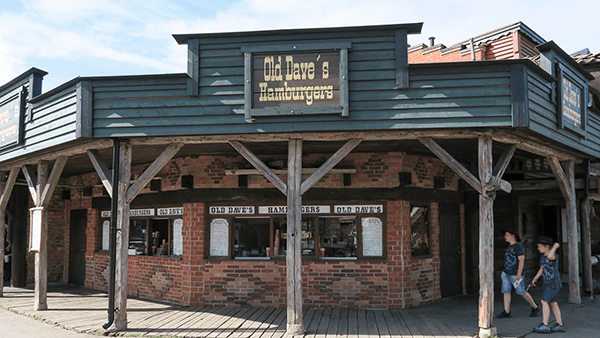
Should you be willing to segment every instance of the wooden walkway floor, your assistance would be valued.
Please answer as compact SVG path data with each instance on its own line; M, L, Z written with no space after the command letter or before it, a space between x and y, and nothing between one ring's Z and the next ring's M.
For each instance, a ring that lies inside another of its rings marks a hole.
M222 338L281 338L285 335L286 319L286 308L215 307L188 307L137 299L128 299L128 330L116 334L131 336L191 337ZM322 309L310 308L304 312L305 338L388 338L473 337L476 327L463 328L407 310ZM107 320L107 294L90 289L53 286L48 287L48 310L40 311L33 311L33 290L17 288L4 287L4 297L0 297L0 308L40 319L72 331L99 334L105 332L101 327Z

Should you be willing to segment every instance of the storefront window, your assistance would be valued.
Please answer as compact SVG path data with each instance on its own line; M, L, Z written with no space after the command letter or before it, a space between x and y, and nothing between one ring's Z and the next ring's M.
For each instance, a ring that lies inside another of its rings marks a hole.
M320 239L320 257L357 257L357 232L356 217L352 216L347 216L345 217L325 217L319 219Z
M350 259L371 258L380 259L385 257L385 211L383 204L346 204L340 205L315 204L302 206L303 215L301 219L301 253L303 257L317 259ZM286 206L255 206L251 205L237 206L218 205L208 207L208 220L207 225L208 241L207 256L215 258L260 259L285 258L287 254L287 241L290 236L289 232Z
M411 230L411 257L426 256L430 255L430 236L429 213L428 207L422 206L411 206L410 218Z
M135 255L143 255L148 254L147 235L147 219L135 219L130 221L129 248L131 250L135 250Z
M269 234L270 224L270 218L234 218L234 257L267 257L267 250L270 246L270 238Z

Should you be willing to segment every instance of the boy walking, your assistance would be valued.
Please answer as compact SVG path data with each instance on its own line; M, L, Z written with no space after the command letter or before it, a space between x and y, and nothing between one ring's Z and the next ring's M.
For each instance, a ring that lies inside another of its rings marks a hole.
M531 284L536 285L537 280L542 276L545 288L542 300L543 322L538 326L533 328L533 331L542 333L561 332L565 331L563 324L560 310L557 301L557 295L562 285L561 277L558 268L558 258L555 254L560 245L553 242L551 238L544 236L540 236L537 244L538 250L542 255L540 259L540 268L533 280ZM556 320L556 324L550 328L549 324L550 308L551 307Z
M530 317L538 316L539 308L531 296L525 288L523 272L525 257L525 250L521 243L518 240L518 236L513 230L506 230L504 234L505 241L509 243L509 247L505 251L506 258L504 268L502 272L502 285L501 292L503 293L504 307L504 311L498 315L498 318L510 318L511 293L514 286L516 294L521 296L528 302L531 307Z

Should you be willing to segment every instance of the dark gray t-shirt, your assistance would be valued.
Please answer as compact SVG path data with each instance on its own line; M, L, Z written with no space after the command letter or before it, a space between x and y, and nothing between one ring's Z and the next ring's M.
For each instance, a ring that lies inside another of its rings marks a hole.
M507 248L505 252L506 258L503 271L508 275L517 275L518 271L518 256L525 256L525 250L521 243L517 241L517 243L511 245Z
M544 286L548 288L559 289L563 286L562 285L561 276L558 267L558 257L554 260L549 260L544 254L540 259L540 266L542 267L543 271L542 277L544 282Z

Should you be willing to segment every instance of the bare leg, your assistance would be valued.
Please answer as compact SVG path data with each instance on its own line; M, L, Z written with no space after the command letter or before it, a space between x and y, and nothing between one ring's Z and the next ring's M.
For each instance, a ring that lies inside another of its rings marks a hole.
M535 302L529 293L525 293L527 294L521 295L529 304L532 308L537 308L537 306Z
M542 300L541 303L542 303L543 319L543 323L546 325L548 325L549 321L550 311L550 307L548 303Z
M511 293L504 293L503 295L504 305L504 309L506 313L510 313L511 297Z
M553 302L549 305L551 305L556 321L558 324L563 325L561 313L557 302Z

